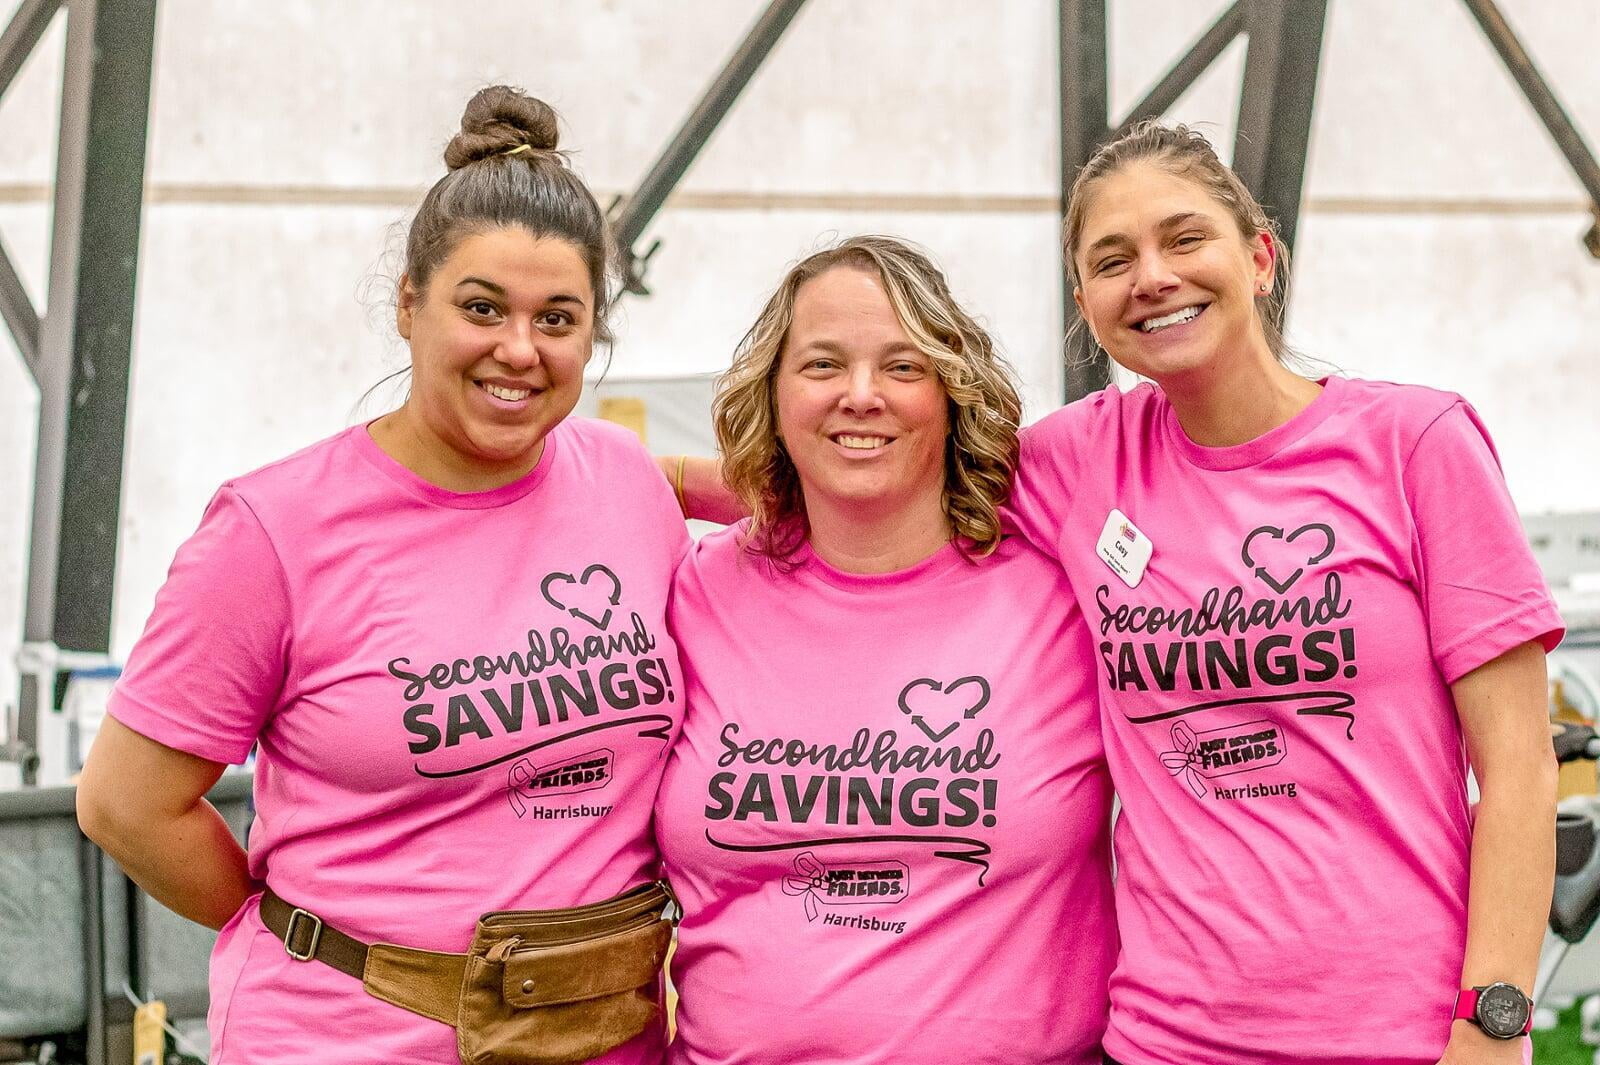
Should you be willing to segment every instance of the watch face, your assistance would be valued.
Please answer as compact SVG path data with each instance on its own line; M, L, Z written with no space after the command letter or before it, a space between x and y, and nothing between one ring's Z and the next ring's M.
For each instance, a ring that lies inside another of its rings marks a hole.
M1514 986L1507 984L1493 984L1480 993L1476 1009L1476 1018L1484 1031L1494 1037L1506 1039L1521 1035L1529 1017L1529 1004L1525 996Z

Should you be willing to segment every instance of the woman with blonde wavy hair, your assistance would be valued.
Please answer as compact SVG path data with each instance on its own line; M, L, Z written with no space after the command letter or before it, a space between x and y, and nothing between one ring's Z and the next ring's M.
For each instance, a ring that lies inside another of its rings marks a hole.
M719 388L714 414L726 478L752 517L699 543L677 573L670 615L688 686L684 730L671 755L656 808L657 839L685 911L673 974L681 996L673 1062L1098 1062L1114 948L1108 837L1110 789L1096 721L1089 635L1058 567L1001 529L998 513L1015 472L1020 407L1011 372L924 253L889 237L858 237L811 256L791 269L747 335Z

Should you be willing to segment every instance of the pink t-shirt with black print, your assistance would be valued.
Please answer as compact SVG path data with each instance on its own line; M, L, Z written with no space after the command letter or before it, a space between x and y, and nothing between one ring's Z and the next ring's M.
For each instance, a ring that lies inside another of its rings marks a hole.
M675 647L663 624L669 579L689 543L671 493L637 439L615 426L569 418L550 433L538 466L524 478L492 491L459 495L425 482L389 458L361 425L223 486L178 555L109 707L118 721L162 744L218 762L239 763L257 745L250 875L352 937L441 951L465 951L479 915L492 910L562 907L604 899L658 875L650 807L684 703ZM221 932L210 969L212 1061L220 1065L290 1065L318 1059L377 1065L429 1065L457 1059L454 1029L366 995L359 981L322 963L297 963L261 922L254 896ZM609 1065L660 1063L664 1031L652 1030L601 1059Z
M1424 388L1332 378L1311 405L1283 426L1238 447L1206 448L1189 441L1158 388L1107 389L1026 429L1013 515L1020 528L1065 567L1093 632L1107 752L1123 808L1115 832L1121 953L1112 981L1107 1053L1127 1065L1224 1065L1293 1061L1433 1065L1447 1042L1465 944L1470 838L1464 745L1449 685L1474 668L1531 639L1554 647L1562 626L1522 531L1485 429L1460 397Z
M671 1060L686 1065L721 1063L1095 1063L1106 1015L1106 981L1115 952L1109 861L1110 790L1093 699L1095 663L1082 621L1060 569L1017 537L976 563L949 546L908 570L874 577L840 573L806 549L787 572L741 549L737 527L702 539L677 573L670 618L683 658L690 705L657 802L657 831L670 877L685 908L672 975L681 997Z

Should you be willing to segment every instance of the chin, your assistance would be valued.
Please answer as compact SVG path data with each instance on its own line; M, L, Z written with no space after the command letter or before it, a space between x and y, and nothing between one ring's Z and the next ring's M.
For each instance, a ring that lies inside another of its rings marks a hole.
M539 446L548 434L548 430L542 429L538 431L520 430L514 433L483 431L472 433L469 438L476 458L489 465L504 466L526 460Z
M1204 367L1211 361L1212 352L1201 345L1187 345L1183 348L1155 353L1143 351L1135 351L1112 355L1112 359L1125 369L1142 377L1157 381L1185 374Z

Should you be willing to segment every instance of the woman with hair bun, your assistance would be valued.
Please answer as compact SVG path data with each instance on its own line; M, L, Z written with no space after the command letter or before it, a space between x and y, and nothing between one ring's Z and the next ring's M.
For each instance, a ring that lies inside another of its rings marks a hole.
M449 170L428 192L411 224L395 322L411 353L411 387L401 407L222 486L178 556L114 695L78 791L81 824L157 901L221 932L211 963L212 1063L238 1065L334 1060L389 1065L449 1062L639 1064L661 1060L658 967L667 929L659 919L651 804L683 703L675 647L663 624L669 576L689 544L671 495L638 440L620 428L571 417L596 340L604 340L612 292L608 227L594 197L557 152L556 114L521 91L497 85L475 95L444 155ZM247 854L203 797L227 764L241 762L256 749L255 818ZM481 914L557 909L537 926L610 930L625 912L625 927L594 956L588 931L553 953L535 951L519 916ZM607 911L567 910L610 899Z
M808 257L789 271L745 338L718 390L714 419L728 479L754 517L697 543L676 576L670 618L683 658L689 704L656 807L664 863L685 909L672 971L680 996L671 1061L683 1064L812 1062L938 1065L1097 1064L1115 942L1109 864L1110 792L1093 700L1094 655L1061 570L1016 536L1003 536L998 513L1015 469L1020 405L1010 373L985 331L956 303L941 272L920 251L889 237L858 237Z
M1076 301L1091 335L1116 363L1152 382L1098 393L1026 429L1012 512L1034 542L1062 563L1094 631L1106 747L1123 810L1116 829L1120 947L1104 1050L1122 1065L1264 1065L1281 1061L1402 1065L1518 1063L1527 1051L1529 999L1553 882L1554 766L1547 727L1544 658L1563 630L1519 522L1484 425L1461 396L1415 386L1300 375L1284 365L1273 313L1282 249L1262 208L1198 132L1147 123L1100 150L1079 173L1069 204L1064 249ZM1482 791L1474 819L1466 801L1469 764Z

